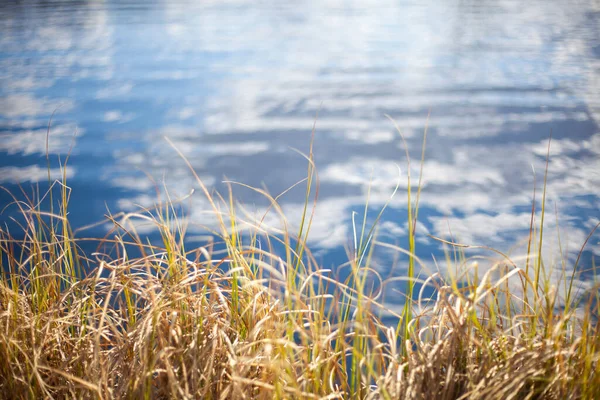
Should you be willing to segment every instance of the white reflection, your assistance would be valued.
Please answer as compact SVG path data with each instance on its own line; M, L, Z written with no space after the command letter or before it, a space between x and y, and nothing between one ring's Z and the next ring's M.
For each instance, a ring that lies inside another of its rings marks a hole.
M117 110L113 110L106 112L103 119L105 122L124 123L132 120L135 116L135 114L131 113L122 113L121 111Z
M82 135L82 130L71 124L63 124L65 125L51 126L49 133L47 129L27 130L23 130L14 132L0 133L0 151L4 152L10 155L16 154L29 155L36 154L43 155L47 152L50 154L66 153L70 145L74 143L77 135Z
M0 167L0 183L11 183L15 184L28 182L35 183L44 181L48 181L49 174L52 181L57 180L62 181L64 177L71 178L75 172L75 167L68 166L64 169L56 169L54 168L50 169L50 175L47 168L40 167L36 165L30 165L32 166L20 167Z
M48 116L54 111L57 110L63 112L67 111L73 107L72 102L64 100L54 101L43 98L37 98L31 94L27 93L16 93L6 95L0 98L0 116L7 118L33 117L41 115Z

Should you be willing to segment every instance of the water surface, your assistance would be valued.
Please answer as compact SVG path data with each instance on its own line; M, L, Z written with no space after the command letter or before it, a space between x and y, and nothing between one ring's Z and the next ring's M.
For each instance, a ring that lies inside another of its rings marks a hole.
M315 156L320 178L319 204L311 234L313 247L326 267L346 261L344 247L352 243L352 212L361 217L371 180L370 207L373 216L389 198L398 180L401 188L381 222L380 239L406 247L406 163L402 141L386 114L398 122L413 157L412 178L416 179L424 128L429 126L419 226L418 253L434 269L431 253L441 256L441 245L427 236L451 237L463 243L490 245L508 251L528 231L535 178L540 199L548 137L553 137L548 174L548 230L556 232L556 215L561 234L561 250L572 258L600 216L600 153L600 4L588 1L334 1L151 1L39 2L3 1L0 8L0 184L12 191L47 181L45 129L54 111L49 147L55 177L58 157L72 150L67 172L72 191L70 220L77 227L100 221L107 212L133 211L156 202L155 185L166 185L174 198L198 188L185 164L163 138L167 137L182 151L208 186L223 191L225 180L238 181L279 194L306 175L306 161L291 149L307 152L312 128L316 118ZM186 202L191 238L202 233L199 224L212 225L206 201L198 190ZM303 200L302 187L280 198L292 226L297 223ZM234 195L258 216L268 203L256 193L238 186ZM384 274L400 274L407 268L402 256L395 267L387 251L379 251L375 266ZM85 233L91 237L106 234L107 225L99 225ZM590 241L589 254L600 254L597 240ZM546 247L557 249L557 240L549 236ZM15 210L8 208L0 217L6 222ZM3 191L0 204L11 201Z

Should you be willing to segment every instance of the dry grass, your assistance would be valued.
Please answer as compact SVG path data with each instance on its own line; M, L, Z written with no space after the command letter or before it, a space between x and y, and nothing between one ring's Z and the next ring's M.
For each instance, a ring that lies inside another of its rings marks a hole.
M280 398L435 399L600 399L598 300L598 287L562 298L543 273L546 267L534 256L517 264L505 257L492 268L501 273L480 275L466 267L468 259L458 257L455 263L460 273L449 278L433 277L425 283L436 286L436 297L429 302L408 301L395 328L380 322L386 307L365 292L367 277L375 273L370 266L372 249L381 245L365 222L355 230L355 248L350 253L350 277L340 283L330 272L319 268L305 244L312 219L310 194L315 192L314 170L310 153L306 205L299 232L270 234L256 221L252 231L241 236L239 225L243 218L234 212L233 199L212 194L199 182L220 224L216 242L188 251L184 245L185 227L169 203L154 210L126 216L115 223L115 231L99 242L105 254L83 256L66 218L69 193L65 183L54 187L59 191L57 206L44 213L36 201L14 203L21 210L22 230L16 240L5 230L1 230L2 276L0 283L0 398L126 398L267 399ZM152 220L164 239L161 248L149 244L123 221L135 219ZM409 195L411 238L408 251L412 271L406 279L415 283L414 230L419 203ZM530 253L535 255L542 238L531 222ZM263 192L272 202L272 209L287 225L276 200ZM134 247L139 255L127 256ZM521 286L508 285L510 278ZM568 286L575 276L565 278ZM464 247L454 246L461 255Z

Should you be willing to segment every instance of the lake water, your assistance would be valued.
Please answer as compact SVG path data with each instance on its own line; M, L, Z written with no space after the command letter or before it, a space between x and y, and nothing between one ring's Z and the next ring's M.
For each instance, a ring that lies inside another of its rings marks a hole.
M346 261L345 248L352 240L352 212L361 220L370 180L371 216L388 200L398 180L401 184L380 225L379 239L406 247L406 165L402 141L386 114L395 120L405 136L413 159L412 177L416 180L424 128L429 125L419 221L418 253L434 269L431 253L441 260L441 245L427 236L453 237L461 243L489 245L507 251L528 232L535 171L540 199L548 137L553 137L548 173L548 231L556 234L556 215L561 236L561 249L572 259L600 216L600 2L592 1L437 0L433 1L149 1L2 1L0 11L0 184L14 192L47 181L45 134L50 115L54 112L49 147L54 170L73 144L67 179L72 190L70 219L75 227L98 222L107 212L134 211L157 200L152 176L160 187L165 183L174 198L198 188L185 164L163 137L167 137L182 151L208 186L223 191L225 179L265 188L276 195L306 176L306 160L291 149L307 152L316 115L315 157L320 179L319 204L311 232L313 249L326 268ZM206 201L198 190L186 202L190 240L203 233L200 224L211 224ZM266 208L266 200L248 189L236 187L233 194L256 216ZM280 198L292 225L297 224L303 201L302 187ZM375 265L384 275L406 271L405 257L394 264L390 255L381 249ZM106 234L106 224L86 230L85 237ZM600 254L597 238L589 243L587 256ZM549 234L547 249L558 249L558 241ZM6 209L0 217L7 222L15 208ZM8 204L10 197L2 191L0 205Z

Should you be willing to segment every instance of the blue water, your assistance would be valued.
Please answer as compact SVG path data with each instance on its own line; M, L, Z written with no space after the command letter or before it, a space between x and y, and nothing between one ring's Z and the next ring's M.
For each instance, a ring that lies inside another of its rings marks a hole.
M70 218L76 228L102 221L105 214L136 211L157 202L155 185L175 198L197 191L183 202L189 224L189 242L202 241L203 225L214 226L215 220L205 213L209 208L186 164L164 138L170 138L210 188L225 191L225 179L263 188L276 195L306 176L306 160L291 149L307 152L316 117L315 158L320 180L319 203L310 237L317 258L326 268L338 266L348 258L344 247L353 244L352 212L360 223L370 181L370 221L389 198L398 181L401 187L384 215L379 232L380 240L406 247L406 162L401 138L385 115L391 115L403 132L413 159L411 175L416 182L424 128L429 126L417 240L418 252L429 270L446 269L441 245L427 234L466 243L492 246L506 252L520 243L528 231L535 175L538 203L541 198L547 140L553 134L548 179L547 251L549 260L557 260L557 216L563 254L572 261L600 215L600 22L600 4L588 1L332 1L149 1L60 2L3 1L0 13L0 184L13 193L47 185L45 129L54 111L49 146L54 178L58 177L58 160L72 150L67 169L68 185L72 188ZM406 256L394 259L392 250L377 249L374 266L385 276L406 272ZM279 199L292 227L297 226L304 197L301 186ZM251 190L234 186L234 194L252 215L262 215L269 202ZM81 234L96 237L106 234L110 224L99 224ZM588 243L586 260L600 253L597 237ZM0 217L6 223L17 210L10 206ZM7 205L12 199L2 191L0 205ZM266 222L277 226L274 214Z

